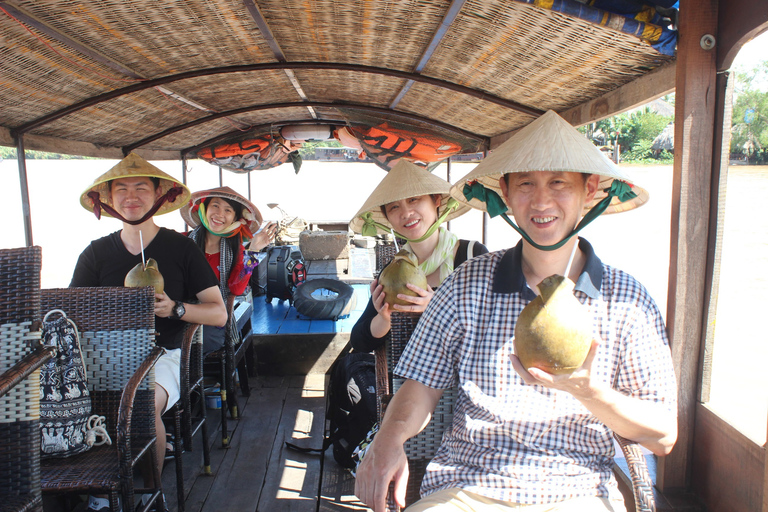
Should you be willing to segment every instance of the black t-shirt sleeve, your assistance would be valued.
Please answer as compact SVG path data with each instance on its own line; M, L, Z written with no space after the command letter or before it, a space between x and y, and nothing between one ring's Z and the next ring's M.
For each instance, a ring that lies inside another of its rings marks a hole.
M93 244L91 244L79 255L69 287L92 287L101 286L99 278L99 273L96 264L96 260L94 252Z

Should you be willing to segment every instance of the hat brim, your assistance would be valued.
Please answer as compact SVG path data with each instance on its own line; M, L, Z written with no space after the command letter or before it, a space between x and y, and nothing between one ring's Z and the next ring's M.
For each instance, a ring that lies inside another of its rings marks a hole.
M401 159L388 173L371 194L364 204L349 223L349 228L356 233L361 233L364 222L361 216L369 211L375 221L392 229L392 225L381 211L381 207L390 203L413 197L436 194L441 196L440 208L444 208L450 198L450 183L438 177L408 161ZM466 204L461 204L446 217L446 221L454 219L469 211L470 206ZM390 233L377 227L377 231L382 234Z
M565 172L576 172L601 175L598 190L593 200L584 206L584 214L606 196L614 179L627 183L636 194L635 198L622 202L614 197L604 214L618 213L636 208L647 202L650 196L645 189L633 183L629 176L609 159L582 134L553 111L549 111L519 131L495 150L468 174L457 182L451 189L451 196L463 204L479 210L487 211L485 203L477 199L467 200L463 193L464 185L475 181L496 192L503 197L499 181L504 174L540 171Z
M245 208L244 215L247 221L247 227L253 234L257 231L263 222L263 218L260 212L254 204L239 194L229 187L220 187L218 188L205 190L196 192L192 194L188 202L181 208L180 213L186 224L194 228L201 224L199 216L193 209L207 198L217 197L234 201L240 203ZM251 215L245 215L246 211Z
M93 200L87 195L93 191L98 192L101 202L114 207L111 199L110 184L113 179L132 177L143 177L158 178L161 195L165 195L170 189L178 186L183 189L183 193L176 197L173 202L166 201L154 215L161 215L172 212L182 207L189 200L191 193L184 184L148 162L134 153L131 153L105 173L94 180L92 184L81 194L80 201L81 206L91 213L95 210ZM106 211L101 210L101 216L114 217Z

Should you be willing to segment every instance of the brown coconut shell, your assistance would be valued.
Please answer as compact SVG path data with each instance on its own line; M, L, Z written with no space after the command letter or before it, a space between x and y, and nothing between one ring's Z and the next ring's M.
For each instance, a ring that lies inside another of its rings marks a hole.
M540 294L523 309L515 326L514 341L515 353L525 368L537 367L551 374L562 374L571 373L582 365L588 354L592 340L592 323L587 308L579 302L573 294L574 284L571 280L559 275L553 275L544 279L538 286Z
M145 266L141 263L139 263L129 271L125 278L124 283L124 287L136 287L153 286L155 289L155 293L162 294L164 290L164 279L158 268L157 262L153 259L149 258Z
M383 290L385 294L385 302L390 305L390 310L394 304L407 305L413 304L398 298L397 295L402 294L413 296L418 296L417 293L409 289L406 285L409 283L426 290L428 285L426 276L422 270L416 265L415 257L405 250L401 250L395 256L391 263L383 269L378 279L379 283L383 286Z

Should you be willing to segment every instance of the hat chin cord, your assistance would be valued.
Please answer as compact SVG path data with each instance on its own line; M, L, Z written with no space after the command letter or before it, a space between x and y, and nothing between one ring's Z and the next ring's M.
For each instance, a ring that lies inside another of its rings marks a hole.
M158 199L153 206L141 219L133 221L127 220L112 207L101 201L99 192L91 190L87 195L93 201L93 211L97 219L100 219L102 210L117 219L130 225L139 225L152 218L155 214L165 202L174 202L177 197L182 194L184 189L178 186L174 186Z
M233 228L232 230L219 233L212 230L207 222L205 204L200 202L198 210L198 215L202 224L208 232L215 236L225 238L229 238L240 234L245 241L252 239L253 235L246 225L236 221L227 228Z
M372 212L368 211L360 216L364 223L361 229L362 236L376 236L378 227L386 232L390 232L399 237L411 243L417 243L422 242L434 234L441 224L445 221L449 214L456 210L460 205L458 201L453 198L449 198L444 211L422 236L417 239L410 239L395 231L390 227L382 224L374 220Z
M636 193L631 190L631 186L624 182L614 179L610 188L603 189L608 195L590 209L575 228L559 242L551 245L540 245L533 241L529 235L512 221L506 213L507 207L497 192L488 188L476 181L464 185L463 194L468 201L474 199L486 203L487 211L492 218L500 215L509 225L519 233L524 240L537 249L545 251L552 251L558 249L606 210L615 196L623 203L636 197Z

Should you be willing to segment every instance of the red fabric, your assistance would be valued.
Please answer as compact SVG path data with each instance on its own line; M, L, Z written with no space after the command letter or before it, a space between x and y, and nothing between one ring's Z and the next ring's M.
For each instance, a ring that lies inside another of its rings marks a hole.
M239 254L235 255L232 269L229 276L228 282L230 293L237 295L242 295L249 282L251 273L241 276L243 269L243 253L239 250ZM220 280L220 273L219 269L220 259L220 253L210 254L206 253L205 257L215 274L217 279Z

